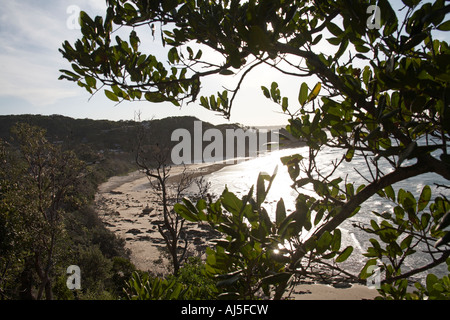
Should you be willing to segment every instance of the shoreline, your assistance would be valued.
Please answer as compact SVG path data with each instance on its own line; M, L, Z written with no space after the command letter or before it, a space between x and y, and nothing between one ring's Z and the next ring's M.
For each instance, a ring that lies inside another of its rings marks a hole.
M204 175L210 174L230 165L234 165L236 163L226 163L226 161L222 162L212 163L205 163L182 165L172 165L170 171L170 176L168 180L169 184L177 182L173 180L182 173L184 166L187 171L191 171L194 175L195 178L203 174ZM141 179L146 178L146 175L139 170L135 170L127 174L118 176L114 176L99 185L97 193L104 193L113 191L115 189L120 187L124 184L133 182L137 179Z
M125 248L129 250L131 262L139 269L143 271L150 271L156 275L161 275L167 272L164 267L164 256L161 249L165 249L165 243L157 228L162 215L161 201L158 193L152 189L146 175L138 170L125 175L112 177L99 186L95 198L95 204L99 217L108 229L125 240ZM353 300L372 299L379 295L378 291L359 284L353 284L346 288L336 288L330 285L318 284L300 284L295 286L292 292L286 292L284 296L294 300ZM195 224L185 221L185 227L189 243L188 250L198 256L204 254L210 240L217 238L217 234L212 233L209 227ZM206 163L172 166L168 183L170 189L172 184L176 184L178 178L184 169L195 177L208 175L234 163L228 163L224 162L218 163Z

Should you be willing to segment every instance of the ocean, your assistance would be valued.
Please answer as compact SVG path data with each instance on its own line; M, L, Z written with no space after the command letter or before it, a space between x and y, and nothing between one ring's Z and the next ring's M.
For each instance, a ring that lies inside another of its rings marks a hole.
M256 185L257 177L260 172L273 173L278 166L277 174L264 204L264 206L274 220L276 202L283 198L287 211L295 211L295 202L298 192L291 188L292 182L285 166L281 163L280 158L287 155L298 154L308 158L308 147L300 147L300 148L276 150L261 156L228 166L205 177L211 184L210 193L220 195L226 186L231 191L242 197L248 193L252 185ZM371 218L380 223L382 219L374 215L372 210L380 213L394 209L394 203L376 195L365 202L358 213L346 221L339 227L342 232L342 249L349 245L354 246L354 251L348 260L340 265L355 275L359 274L367 259L361 254L366 252L370 240L374 235L368 234L353 226L354 223L370 224ZM430 173L421 175L393 185L396 192L401 188L411 192L418 197L424 186L429 185L432 190L432 197L439 195L450 197L449 189L439 188L435 184L448 185L448 181L437 174ZM348 182L355 182L355 191L358 185L367 184L362 175L370 179L370 174L363 157L356 154L350 163L343 162L340 170L333 175L341 177ZM331 162L341 158L340 154L329 148L321 150L320 156L317 160L317 165L325 171L329 171ZM405 260L405 265L401 271L405 272L412 268L431 262L431 257L426 253L421 253L419 248L418 252ZM441 276L448 273L446 264L429 271ZM393 170L388 163L381 163L381 169L385 174ZM423 280L427 274L420 274L410 279L412 281ZM312 187L299 190L305 194L313 194Z

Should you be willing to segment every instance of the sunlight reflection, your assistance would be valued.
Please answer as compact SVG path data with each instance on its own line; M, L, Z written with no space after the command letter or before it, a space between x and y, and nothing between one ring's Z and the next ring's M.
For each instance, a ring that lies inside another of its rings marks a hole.
M220 195L226 186L239 197L246 195L252 186L256 185L257 179L260 172L264 172L271 175L278 165L277 174L263 206L267 211L272 220L275 220L276 204L282 197L288 215L295 210L296 199L299 192L311 196L315 196L313 187L309 184L297 191L291 187L293 183L286 168L281 162L280 157L296 154L300 154L307 158L308 154L308 147L297 148L274 151L266 155L226 167L205 177L211 184L210 194ZM365 201L358 214L352 217L339 226L343 234L342 247L352 245L355 249L354 254L347 260L350 269L359 270L363 261L352 259L364 252L369 242L368 235L353 227L354 223L370 224L371 219L379 219L371 213L374 212L392 211L394 203L376 195ZM363 157L355 155L351 163L343 163L331 178L343 177L348 182L355 183L355 188L362 184L367 184L366 179L371 179L371 174ZM393 186L395 190L401 188L411 191L415 196L421 191L421 187L427 184L433 189L433 194L437 195L443 191L436 189L435 183L439 182L441 178L433 173L413 178ZM331 170L331 162L339 158L341 154L325 149L316 160L319 167ZM306 238L318 227L314 226L309 232L302 232L299 241ZM391 167L382 167L385 173L391 172Z

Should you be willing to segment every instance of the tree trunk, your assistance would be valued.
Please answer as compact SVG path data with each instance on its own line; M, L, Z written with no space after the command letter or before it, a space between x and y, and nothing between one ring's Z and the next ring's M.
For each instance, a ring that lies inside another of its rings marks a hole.
M32 258L28 257L26 258L25 259L25 263L24 268L20 275L20 289L19 296L21 300L36 300L36 298L33 294L32 290L33 286L33 272L32 274L33 267L33 263Z

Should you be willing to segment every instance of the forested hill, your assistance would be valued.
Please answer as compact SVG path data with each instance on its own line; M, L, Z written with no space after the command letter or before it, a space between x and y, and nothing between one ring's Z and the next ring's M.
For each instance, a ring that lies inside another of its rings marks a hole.
M171 134L176 128L184 128L192 132L194 124L198 119L194 117L173 117L155 120L147 121L140 123L133 121L118 121L83 119L75 119L59 115L44 116L42 115L8 115L6 116L0 116L0 138L7 141L11 141L11 128L17 123L22 122L41 127L47 131L47 139L52 142L61 144L68 149L78 149L87 147L93 151L111 151L128 153L133 152L136 145L137 133L137 129L142 123L146 128L147 143L170 144ZM239 126L234 124L215 126L221 130L228 128L236 128ZM216 127L209 123L203 122L202 124L203 130Z

